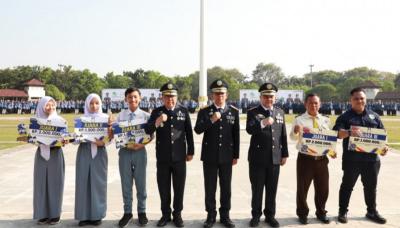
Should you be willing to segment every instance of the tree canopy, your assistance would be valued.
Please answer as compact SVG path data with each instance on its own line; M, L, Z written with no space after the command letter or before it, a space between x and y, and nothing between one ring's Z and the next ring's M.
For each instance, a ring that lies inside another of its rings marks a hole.
M179 89L179 99L197 99L198 95L198 90L199 72L196 71L187 75L177 75L171 76L165 75L155 70L145 70L140 68L133 71L125 71L120 74L109 72L105 75L101 77L87 69L79 70L75 69L71 66L60 65L60 69L53 69L49 67L33 66L20 66L9 68L0 69L0 88L8 88L23 89L25 82L33 78L37 78L46 84L46 93L58 99L78 99L83 100L90 93L100 93L103 88L125 88L129 87L146 88L159 88L165 83L169 81L176 83ZM229 99L239 99L239 89L257 89L262 83L269 82L273 82L281 89L291 89L302 90L305 92L314 92L318 93L323 101L338 100L344 101L348 99L348 94L351 89L360 85L366 81L371 81L382 87L382 91L400 91L400 73L395 74L390 72L383 72L365 67L358 67L342 72L331 70L324 70L302 75L285 75L281 68L273 63L258 63L250 76L245 75L236 68L227 69L219 66L215 66L207 70L208 80L208 86L216 79L223 79L228 83L229 87L228 91L229 95ZM313 88L310 88L311 77L313 81Z

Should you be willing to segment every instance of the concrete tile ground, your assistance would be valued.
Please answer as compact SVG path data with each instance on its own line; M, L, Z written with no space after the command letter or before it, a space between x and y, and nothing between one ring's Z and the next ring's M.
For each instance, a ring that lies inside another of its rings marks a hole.
M399 173L400 156L399 152L392 152L382 159L382 164L379 177L377 201L379 212L388 219L388 223L384 225L377 225L368 221L364 217L366 209L363 196L362 183L358 180L350 202L349 223L345 225L337 223L336 219L338 208L338 193L342 175L340 155L336 160L330 160L330 194L327 204L328 215L333 219L330 225L322 225L314 217L315 208L313 202L313 190L311 186L308 199L310 210L310 224L306 227L400 227L400 177ZM35 147L31 145L26 145L16 148L0 151L0 227L36 227L36 221L32 220L32 206L33 166ZM187 177L183 217L185 221L186 227L201 227L206 215L204 208L204 195L202 165L199 159L202 136L195 135L196 148L194 160L187 165ZM241 135L240 159L238 165L234 167L232 187L232 204L231 217L238 227L246 227L250 218L250 211L251 191L248 173L247 153L250 139L249 135L242 128ZM285 166L281 168L277 199L277 218L281 225L287 227L299 227L295 211L296 205L295 195L296 191L295 166L297 153L294 146L294 142L290 141L290 158ZM101 227L116 227L119 219L123 213L122 197L118 165L118 155L114 145L109 145L108 150L109 157L108 176L108 208L107 215ZM66 167L62 222L54 227L72 227L77 226L77 221L73 220L74 203L75 163L77 146L69 145L64 148ZM147 211L150 221L148 227L154 227L160 216L160 203L156 181L155 154L154 142L147 146L148 153L147 184ZM259 227L268 227L265 223L261 222ZM136 223L131 223L129 227L136 227ZM246 125L243 120L241 126ZM223 227L218 224L214 227ZM166 227L173 227L172 224ZM339 150L342 145L338 145Z

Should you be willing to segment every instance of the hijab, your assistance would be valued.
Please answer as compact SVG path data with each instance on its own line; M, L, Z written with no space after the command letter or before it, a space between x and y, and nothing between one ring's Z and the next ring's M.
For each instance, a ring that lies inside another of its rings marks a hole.
M57 112L55 111L49 115L45 111L46 104L51 101L53 101L56 105L56 102L52 97L48 96L43 96L38 103L35 116L38 118L45 119L51 119L60 118L57 114ZM40 149L40 153L43 158L47 161L50 159L50 146L48 145L41 144L39 145Z
M85 101L84 112L84 116L87 117L107 117L109 116L103 113L102 112L102 103L101 99L98 94L93 93L88 95ZM99 109L95 112L90 112L90 103L95 97L99 102ZM91 150L92 158L94 158L97 154L97 146L96 144L92 142L91 145Z

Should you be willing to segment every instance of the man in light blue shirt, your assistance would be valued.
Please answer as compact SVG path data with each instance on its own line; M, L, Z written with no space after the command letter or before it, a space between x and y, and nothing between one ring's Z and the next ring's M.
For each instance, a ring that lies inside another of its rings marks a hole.
M119 227L125 227L132 218L132 196L133 178L135 181L137 196L137 203L138 221L140 226L145 226L148 222L146 215L146 200L147 196L146 189L146 177L147 153L144 144L129 144L119 150L119 168L121 179L124 207L124 215L119 222ZM128 109L125 109L120 112L117 118L118 122L134 120L141 123L147 123L150 116L150 114L140 109L139 104L141 100L141 94L139 89L135 88L128 88L125 92L125 101L128 105Z

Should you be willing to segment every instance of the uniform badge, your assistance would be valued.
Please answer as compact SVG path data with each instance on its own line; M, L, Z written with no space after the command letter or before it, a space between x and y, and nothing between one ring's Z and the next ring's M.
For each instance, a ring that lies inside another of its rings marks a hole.
M265 117L263 114L258 114L256 117L256 119L260 121L266 118Z
M183 122L186 118L184 114L184 112L183 114L180 110L177 114L177 120L182 120Z
M272 85L271 84L267 84L267 89L272 89Z
M173 85L171 84L169 84L167 85L168 89L172 89L173 87Z
M234 124L235 120L235 116L232 116L230 112L226 117L228 123L230 124Z
M282 117L280 113L279 112L276 116L276 120L278 124L282 124L283 122L283 115Z
M375 119L375 115L371 114L369 114L369 118L373 120Z
M220 80L218 80L217 83L218 86L221 86L222 85L222 81Z

